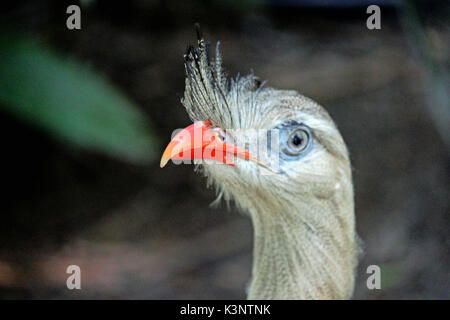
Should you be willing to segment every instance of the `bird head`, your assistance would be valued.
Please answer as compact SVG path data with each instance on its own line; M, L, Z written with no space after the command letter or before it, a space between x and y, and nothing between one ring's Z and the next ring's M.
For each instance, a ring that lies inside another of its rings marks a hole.
M239 206L246 210L271 201L270 205L294 205L291 200L301 201L302 196L309 199L330 197L341 185L341 179L351 178L347 149L338 129L325 109L310 99L294 91L266 88L254 74L229 80L224 75L218 42L214 60L209 59L209 44L200 36L197 47L189 46L185 55L185 65L186 75L184 96L182 102L194 124L176 134L166 149L161 160L161 168L170 160L191 160L201 164L201 168L210 183L216 187L220 198L227 200L234 199Z

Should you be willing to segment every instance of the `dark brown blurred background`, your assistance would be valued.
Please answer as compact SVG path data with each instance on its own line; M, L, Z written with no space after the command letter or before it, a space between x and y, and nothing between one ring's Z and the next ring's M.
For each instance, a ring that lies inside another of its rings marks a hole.
M297 90L322 104L336 121L349 148L353 165L356 200L357 229L365 245L365 254L360 263L354 298L360 299L450 299L449 206L449 137L439 124L449 120L436 117L440 110L449 110L447 78L449 47L448 3L444 1L411 2L404 8L398 1L371 1L382 6L381 30L367 30L366 3L357 1L323 1L312 6L310 1L141 1L113 2L92 0L81 2L82 30L70 31L66 29L66 3L44 1L7 5L0 24L43 41L64 56L76 59L104 77L143 111L158 143L153 160L139 165L96 152L72 147L0 108L0 124L2 140L2 190L0 233L0 298L11 299L20 298L243 299L251 268L252 230L250 220L234 209L208 207L216 195L206 188L204 179L193 172L192 166L169 166L160 170L158 159L173 130L188 125L190 121L180 102L184 87L183 54L188 44L195 43L194 22L201 22L205 37L213 43L220 39L225 69L231 77L253 71L271 87ZM66 266L78 264L82 271L82 289L71 291L66 288ZM367 290L366 267L375 264L382 269L382 290Z

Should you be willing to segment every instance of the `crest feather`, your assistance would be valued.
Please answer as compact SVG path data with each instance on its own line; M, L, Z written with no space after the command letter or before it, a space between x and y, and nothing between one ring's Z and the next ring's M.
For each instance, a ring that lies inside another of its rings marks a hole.
M186 53L184 56L186 74L184 98L181 101L192 121L202 121L207 120L211 121L214 125L225 129L230 128L239 128L250 127L252 118L257 110L254 102L261 84L257 78L252 74L245 77L238 77L230 82L227 79L222 68L222 60L219 49L220 42L217 42L214 61L211 62L209 58L209 44L201 35L200 31L197 29L198 41L198 47L188 46Z

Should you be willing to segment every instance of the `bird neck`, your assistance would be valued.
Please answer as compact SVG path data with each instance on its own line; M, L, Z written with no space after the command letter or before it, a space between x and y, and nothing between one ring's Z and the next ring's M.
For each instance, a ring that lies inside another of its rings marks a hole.
M354 225L353 199L343 204L335 199L317 199L299 206L295 210L273 206L269 203L260 202L256 204L249 210L252 218L254 229L254 248L252 278L248 292L248 299L347 299L351 297L354 284L354 271L357 260L357 249ZM353 197L351 189L349 197Z

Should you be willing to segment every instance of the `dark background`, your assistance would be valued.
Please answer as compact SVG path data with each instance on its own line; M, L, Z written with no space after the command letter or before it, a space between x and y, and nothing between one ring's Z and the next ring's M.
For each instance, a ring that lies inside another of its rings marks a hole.
M183 54L187 45L196 41L193 23L200 22L205 36L213 44L220 39L225 69L230 76L254 71L270 87L296 90L322 104L336 121L349 148L353 166L356 203L357 230L365 245L365 254L360 262L354 299L450 299L449 272L449 135L443 124L448 123L448 81L449 45L448 3L444 1L403 2L397 1L371 1L382 4L381 30L367 30L366 2L357 1L294 1L85 1L81 3L82 29L71 31L66 28L66 2L34 1L4 5L1 20L2 30L13 31L41 41L61 55L79 61L111 83L142 111L157 143L148 162L138 164L100 152L75 147L56 138L31 122L24 121L0 103L0 129L2 144L2 199L0 206L0 299L24 298L243 299L251 268L252 232L251 222L234 208L209 208L215 193L206 188L204 179L193 172L192 165L159 167L159 158L174 129L187 126L190 121L180 102L184 87ZM82 290L66 290L66 267L72 264L80 265L82 272ZM382 290L368 290L366 268L374 263L382 269Z

